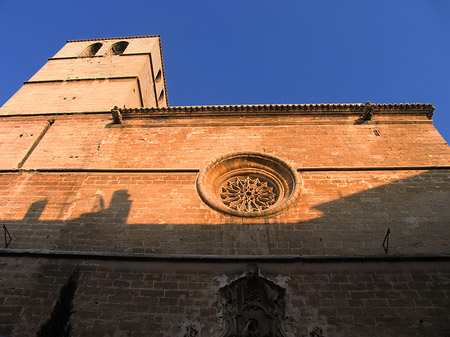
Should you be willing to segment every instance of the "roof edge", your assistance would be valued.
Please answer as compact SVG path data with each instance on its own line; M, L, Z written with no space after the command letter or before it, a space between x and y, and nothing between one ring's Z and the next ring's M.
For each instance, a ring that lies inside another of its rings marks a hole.
M71 40L67 40L66 43L79 42L95 41L112 40L130 39L149 38L156 38L154 37L160 38L160 35L145 35L143 36L133 36L117 37L101 38L87 39Z
M167 106L169 106L169 102L167 90L166 78L164 66L164 60L163 55L161 38L159 38L159 47L161 62L162 74L163 72L164 87L165 97ZM156 100L159 98L155 97Z

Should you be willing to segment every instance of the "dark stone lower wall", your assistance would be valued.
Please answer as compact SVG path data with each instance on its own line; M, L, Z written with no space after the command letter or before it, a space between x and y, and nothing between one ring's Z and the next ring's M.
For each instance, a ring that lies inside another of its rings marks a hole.
M0 260L0 336L34 336L41 325L48 320L53 306L59 295L59 291L77 265L81 269L74 301L74 312L71 317L73 337L84 336L118 337L159 336L163 337L186 336L219 336L224 327L223 312L220 299L219 288L242 276L245 271L247 262L241 260L222 262L127 261L66 259L2 256ZM285 289L286 312L282 327L287 337L382 336L450 336L450 261L358 262L264 262L258 263L262 276Z

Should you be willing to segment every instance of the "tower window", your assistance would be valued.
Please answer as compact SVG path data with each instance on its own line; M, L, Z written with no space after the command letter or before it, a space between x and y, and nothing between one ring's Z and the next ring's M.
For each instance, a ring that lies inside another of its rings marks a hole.
M164 92L165 91L161 90L158 100L158 101L162 101L164 97Z
M96 54L102 46L102 43L94 43L85 48L83 52L79 55L82 57L91 57L96 55Z
M121 42L114 43L111 48L111 51L113 55L119 55L123 54L125 50L129 44L128 42L124 41L119 41Z
M158 70L157 74L155 78L155 81L158 82L161 80L161 70Z

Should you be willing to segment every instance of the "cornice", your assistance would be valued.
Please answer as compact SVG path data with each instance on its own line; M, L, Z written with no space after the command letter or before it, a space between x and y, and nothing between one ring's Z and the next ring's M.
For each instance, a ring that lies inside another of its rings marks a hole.
M262 114L266 115L279 114L299 114L306 115L310 114L317 115L359 115L362 120L371 119L372 114L389 114L422 115L431 120L435 107L431 104L423 103L399 103L391 104L387 103L379 104L373 104L368 102L365 104L361 103L341 104L287 104L241 105L218 105L196 106L181 106L152 108L113 108L112 113L115 118L116 123L120 123L119 120L160 116L190 116L213 115L254 114Z
M0 256L5 257L17 257L67 259L129 261L145 261L184 262L188 261L202 263L206 263L229 262L233 263L245 261L251 262L300 263L338 263L342 262L353 263L387 262L392 263L410 262L416 264L419 262L435 262L448 263L450 260L450 254L444 254L372 254L360 255L356 254L336 255L299 255L295 254L289 255L236 255L192 254L172 254L113 252L58 250L24 249L14 249L0 248ZM423 269L423 266L417 267Z

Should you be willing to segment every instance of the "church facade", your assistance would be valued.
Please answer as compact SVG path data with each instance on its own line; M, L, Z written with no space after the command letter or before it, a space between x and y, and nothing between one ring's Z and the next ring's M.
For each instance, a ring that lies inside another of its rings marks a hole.
M0 194L2 237L0 253L0 336L51 336L44 331L70 331L70 336L129 337L151 336L170 337L223 337L446 336L450 335L450 224L448 208L450 197L450 148L432 125L434 107L430 104L309 104L287 105L169 106L159 35L70 41L54 56L0 109Z

